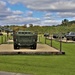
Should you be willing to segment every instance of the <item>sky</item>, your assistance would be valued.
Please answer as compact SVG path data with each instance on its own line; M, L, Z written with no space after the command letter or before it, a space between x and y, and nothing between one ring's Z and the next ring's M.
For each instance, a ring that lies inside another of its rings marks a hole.
M75 20L75 0L0 0L0 25L20 25L29 24L38 25L42 26L40 25L48 26L57 25L62 23L62 20L67 19L70 21L73 20Z

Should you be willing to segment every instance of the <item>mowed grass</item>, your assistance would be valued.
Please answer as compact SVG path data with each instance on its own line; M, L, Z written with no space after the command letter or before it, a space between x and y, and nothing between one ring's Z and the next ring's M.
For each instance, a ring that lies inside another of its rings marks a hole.
M66 54L64 55L0 55L0 70L3 71L17 72L22 73L36 75L75 75L75 43L63 43L62 46L62 50L65 51ZM59 42L55 41L53 41L53 45L57 48L59 48ZM43 39L42 39L43 41L45 40ZM51 42L46 42L49 43Z

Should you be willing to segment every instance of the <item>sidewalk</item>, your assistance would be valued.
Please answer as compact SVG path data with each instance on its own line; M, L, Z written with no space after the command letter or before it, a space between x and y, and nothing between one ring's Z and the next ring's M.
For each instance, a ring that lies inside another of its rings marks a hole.
M32 75L30 74L26 74L16 73L8 72L0 71L0 75Z

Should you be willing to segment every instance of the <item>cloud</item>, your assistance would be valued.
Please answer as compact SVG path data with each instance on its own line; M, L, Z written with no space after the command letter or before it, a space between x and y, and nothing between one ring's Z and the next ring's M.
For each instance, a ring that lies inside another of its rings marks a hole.
M33 11L26 11L25 15L26 14L25 16L32 17L33 15Z
M2 7L5 7L6 6L6 2L2 1L0 1L0 10L2 5Z
M44 20L50 20L54 19L54 17L52 13L46 12L44 16L43 17Z
M41 24L44 25L50 26L51 25L56 25L61 24L61 21L60 20L56 20L58 19L54 17L52 13L45 13L42 20L41 19Z
M13 10L7 7L7 3L1 0L0 0L0 24L27 24L27 23L34 23L37 22L41 20L39 18L35 18L32 15L33 13L32 11L28 11L24 13L23 11L20 11L20 10ZM26 15L24 15L26 13ZM15 0L16 1L16 0ZM26 15L27 15L27 16Z
M64 18L74 18L75 14L75 0L0 0L0 23L3 24L23 24L27 23L25 24L29 23L38 24L51 25L55 25L59 24L61 19ZM19 3L23 4L25 7L29 8L28 10L24 12L25 11L17 10L13 10L8 6L7 8L7 4L8 2L13 5L15 4L15 5ZM34 11L41 11L43 13L44 10L46 13L47 14L43 14L45 15L41 14L43 15L42 18L41 17L37 15L35 18L34 14ZM36 17L38 16L39 18Z
M34 23L40 21L40 19L38 18L28 17L26 18L21 16L15 15L11 15L13 16L8 16L4 19L6 20L1 21L2 23L9 24L23 24Z
M73 11L75 11L75 0L8 0L9 2L13 4L18 3L23 3L26 7L34 10L45 11L51 11L54 12L52 11L57 12L61 12L70 11L68 12Z
M0 17L4 17L8 15L10 13L6 7L6 2L0 1Z
M61 21L60 20L52 19L45 19L40 22L42 23L40 24L49 26L52 25L56 25L61 24Z
M17 11L11 11L14 13L12 14L19 15L23 14L23 12L19 10L15 10Z
M61 18L70 18L75 17L75 12L60 12L62 13L58 12L57 15Z
M15 4L21 2L21 0L6 0L11 4Z
M42 23L40 24L48 26L57 25L61 23L61 21L59 20L44 20L40 22Z

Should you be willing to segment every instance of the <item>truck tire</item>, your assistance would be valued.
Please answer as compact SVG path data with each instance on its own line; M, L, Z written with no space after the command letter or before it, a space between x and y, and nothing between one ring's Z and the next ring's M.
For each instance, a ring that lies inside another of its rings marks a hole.
M14 49L17 49L17 45L14 45Z
M33 49L36 49L36 44L34 44L33 47Z
M75 41L75 38L71 39L74 41Z
M20 47L18 45L14 45L14 49L20 49Z
M69 38L66 39L69 40Z

